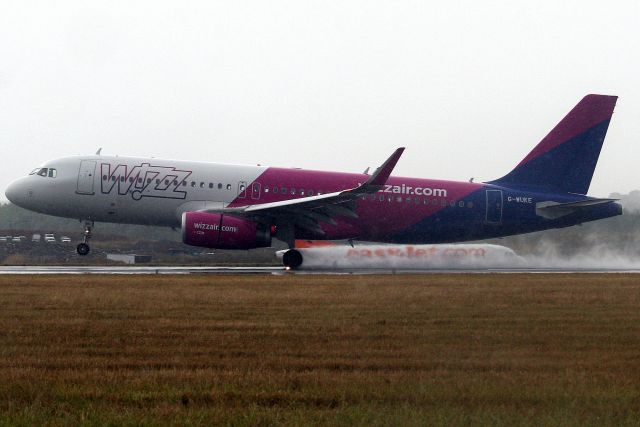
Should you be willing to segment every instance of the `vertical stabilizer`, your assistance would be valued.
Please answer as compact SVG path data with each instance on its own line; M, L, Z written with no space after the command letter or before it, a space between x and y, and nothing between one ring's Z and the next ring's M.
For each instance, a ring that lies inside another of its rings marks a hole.
M506 186L537 189L548 192L561 192L581 194L587 193L615 106L617 100L617 96L597 95L590 94L584 97L551 131L509 174L490 183Z

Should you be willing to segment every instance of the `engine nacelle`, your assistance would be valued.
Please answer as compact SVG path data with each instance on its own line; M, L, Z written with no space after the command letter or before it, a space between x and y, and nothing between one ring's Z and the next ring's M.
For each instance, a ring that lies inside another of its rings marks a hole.
M249 249L263 247L269 247L271 243L271 232L270 227L245 219L224 214L210 213L193 211L182 213L182 241L188 245L222 249Z

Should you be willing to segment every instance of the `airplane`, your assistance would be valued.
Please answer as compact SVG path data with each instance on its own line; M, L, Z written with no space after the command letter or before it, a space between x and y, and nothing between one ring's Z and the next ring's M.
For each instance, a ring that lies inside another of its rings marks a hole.
M374 270L386 271L395 270L415 271L492 269L527 267L526 261L511 249L500 245L481 243L421 245L405 244L358 244L349 245L341 242L296 240L295 247L302 257L302 262L295 269L300 270L332 271L339 270L347 271ZM276 257L282 260L289 250L276 251Z
M84 223L83 240L77 247L78 255L88 255L94 222L141 224L181 228L183 243L195 246L224 249L247 249L270 246L273 237L285 242L290 248L283 256L284 264L294 268L302 262L301 253L294 248L295 239L361 241L387 243L422 244L449 243L485 239L571 226L622 214L622 207L613 199L586 196L616 103L617 96L586 95L513 170L499 179L482 183L449 181L390 176L405 148L398 148L372 175L247 165L237 165L130 157L95 155L66 157L50 161L9 185L5 193L10 202L26 209L46 214L77 219Z

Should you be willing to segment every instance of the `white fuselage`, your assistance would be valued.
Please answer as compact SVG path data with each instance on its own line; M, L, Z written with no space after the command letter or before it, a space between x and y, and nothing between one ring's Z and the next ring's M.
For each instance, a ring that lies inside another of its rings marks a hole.
M54 176L33 174L18 180L10 185L7 196L13 203L31 210L51 215L96 221L159 225L177 227L183 212L206 209L222 209L243 193L249 200L253 196L247 186L267 169L261 166L235 165L128 157L92 156L63 158L45 163L41 169L55 169Z

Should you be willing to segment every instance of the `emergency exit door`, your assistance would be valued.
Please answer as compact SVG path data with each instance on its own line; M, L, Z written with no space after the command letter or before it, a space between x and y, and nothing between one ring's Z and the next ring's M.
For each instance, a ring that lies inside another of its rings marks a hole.
M254 182L252 185L252 193L251 198L254 200L258 200L260 199L261 189L261 184L258 182Z
M246 197L247 189L247 185L245 181L240 181L238 184L238 198L244 199Z

